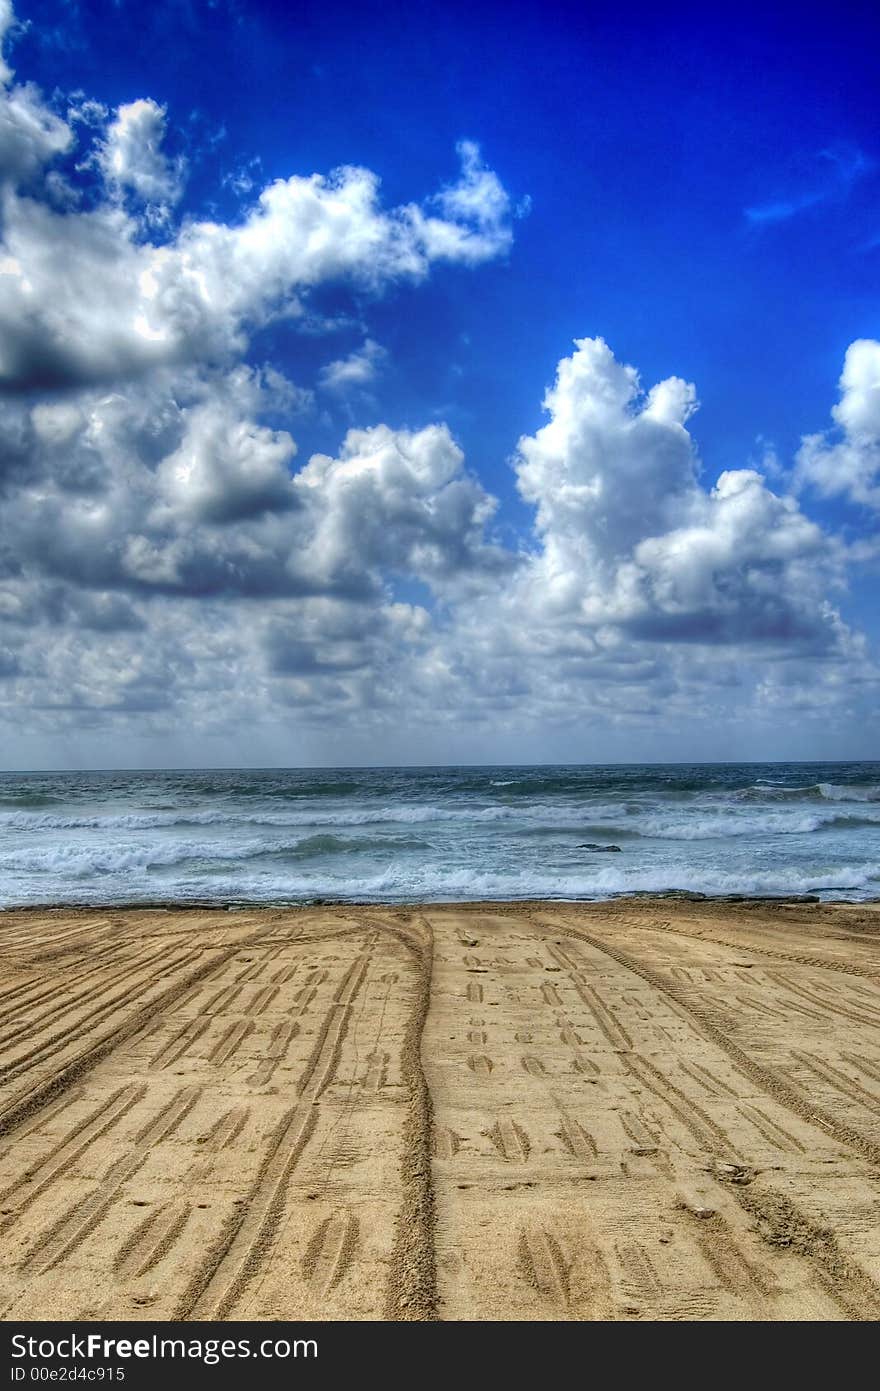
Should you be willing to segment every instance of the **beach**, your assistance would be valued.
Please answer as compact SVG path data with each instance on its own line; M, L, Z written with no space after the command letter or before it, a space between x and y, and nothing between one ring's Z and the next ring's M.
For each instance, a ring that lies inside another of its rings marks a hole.
M16 908L0 915L0 1317L10 1319L864 1320L880 1318L880 904L630 897L591 903L552 902L140 908Z
M493 1331L508 1323L880 1321L880 162L876 102L880 7L741 6L726 20L707 5L382 4L0 0L0 1320L10 1340L9 1381L199 1382L242 1362L256 1391L291 1385L297 1359L336 1362L339 1381L391 1363L442 1370L403 1324L466 1323L466 1349L442 1334L449 1369L546 1374L565 1349Z

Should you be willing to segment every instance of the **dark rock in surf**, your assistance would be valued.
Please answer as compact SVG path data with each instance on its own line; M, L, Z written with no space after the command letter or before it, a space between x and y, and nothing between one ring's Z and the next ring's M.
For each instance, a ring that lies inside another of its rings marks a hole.
M581 848L595 852L621 852L621 847L614 845L606 845L595 843L580 843L577 848Z

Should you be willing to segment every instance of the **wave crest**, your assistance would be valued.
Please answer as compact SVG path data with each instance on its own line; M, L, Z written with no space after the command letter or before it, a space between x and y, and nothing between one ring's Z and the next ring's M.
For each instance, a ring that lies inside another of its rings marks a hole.
M818 783L799 786L790 786L766 782L760 782L751 786L734 790L732 795L739 801L801 801L806 800L867 803L880 802L880 784L848 784Z

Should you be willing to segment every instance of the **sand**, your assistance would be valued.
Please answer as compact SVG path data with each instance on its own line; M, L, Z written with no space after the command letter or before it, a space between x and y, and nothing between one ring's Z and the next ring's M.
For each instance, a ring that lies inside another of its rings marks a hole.
M0 1312L3 1319L853 1320L880 1316L880 907L636 900L586 905L543 904L289 909L7 912L0 921Z

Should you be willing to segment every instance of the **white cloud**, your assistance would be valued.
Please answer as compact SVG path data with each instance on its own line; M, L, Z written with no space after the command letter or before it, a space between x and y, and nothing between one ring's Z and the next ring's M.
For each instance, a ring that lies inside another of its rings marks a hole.
M177 449L163 460L156 474L161 502L158 515L162 516L164 506L181 518L207 523L228 523L295 505L289 466L297 449L288 431L271 430L252 421L240 419L227 401L213 398L185 410L183 439Z
M421 280L436 260L472 265L498 254L509 243L505 227L465 208L456 219L425 218L415 204L386 211L380 206L378 178L365 168L345 167L329 175L293 176L266 186L253 208L238 225L187 220L161 245L142 240L142 227L110 197L90 211L60 210L10 192L7 196L0 259L0 380L10 388L74 384L146 372L164 363L229 360L245 351L251 333L274 318L302 316L310 291L323 283L345 281L376 291L399 279ZM145 142L107 141L99 158L114 180L134 185L142 194L168 192L170 184L145 162ZM18 161L46 159L70 140L69 128L45 111L45 136L16 147ZM148 123L154 132L162 110L152 105ZM150 107L150 103L136 103L122 112Z
M482 534L495 503L464 469L462 455L444 426L409 433L382 427L349 433L338 458L316 455L292 477L296 447L290 433L260 422L288 393L276 373L238 369L206 380L194 372L156 377L151 386L108 393L94 391L28 408L6 401L4 435L19 442L10 462L6 506L0 524L0 555L17 556L14 569L32 579L137 594L281 598L317 594L385 602L385 575L410 576L445 592L503 564L503 556Z
M274 181L235 222L174 218L183 170L164 155L165 109L147 98L108 111L79 93L62 122L33 87L15 85L7 69L0 97L0 156L5 172L0 287L0 718L45 729L191 731L334 723L367 731L369 755L391 756L401 728L472 727L488 740L500 730L603 730L797 714L824 720L870 699L878 678L862 642L834 608L848 553L754 468L725 471L713 486L704 483L690 422L698 403L693 385L672 376L643 393L638 376L600 339L580 339L545 396L547 423L516 446L513 476L535 519L518 544L502 546L495 531L498 504L472 472L446 424L401 430L382 423L349 431L336 454L296 455L296 416L313 398L274 369L245 361L256 331L273 321L304 329L323 324L321 287L376 293L401 280L419 281L440 261L471 267L507 252L513 215L507 193L471 141L460 144L461 177L423 203L384 208L376 175L358 166ZM877 487L879 344L864 341L849 348L834 418L840 436L806 439L797 465L802 483L873 503ZM386 352L370 336L317 374L323 390L352 393L362 415ZM61 187L76 131L78 172L98 181L78 203L75 180ZM0 33L12 23L8 0L0 0Z
M510 199L497 175L483 164L480 148L476 142L465 140L456 145L462 167L460 179L436 196L435 201L447 219L454 223L469 223L478 227L486 236L502 238L507 246L510 241L508 222L510 214Z
M185 166L183 159L172 161L162 151L166 127L166 109L150 99L141 99L119 107L98 148L97 159L108 185L130 190L145 203L165 209L182 195Z
M96 721L136 719L139 728L258 726L288 710L306 725L343 717L352 731L423 725L503 731L628 728L785 717L830 721L876 691L877 677L861 638L847 629L832 603L844 551L753 469L727 471L713 487L703 486L688 422L697 402L692 387L673 377L643 394L636 375L599 340L582 340L562 363L546 400L548 424L520 442L514 465L524 494L537 509L532 549L517 555L492 540L495 501L466 470L461 450L444 425L410 431L381 426L349 431L337 456L315 455L296 472L292 437L261 422L287 390L273 375L240 368L212 376L167 371L134 388L3 407L3 438L15 442L0 530L3 687L12 708L86 727Z
M373 382L387 359L387 351L375 341L367 337L361 348L355 350L345 358L333 361L323 368L320 374L320 382L323 388L335 392L344 392L352 388L364 388Z
M11 0L0 0L0 186L18 182L27 183L51 160L68 149L72 142L72 133L66 123L47 107L38 88L31 84L11 85L14 75L3 54L9 34L16 22Z
M505 563L502 553L484 540L484 530L497 505L476 480L464 472L462 454L445 425L433 425L414 432L381 426L348 432L338 458L316 454L295 478L296 492L315 519L314 533L303 556L306 572L317 579L353 573L365 566L410 575L442 588L475 572L492 572Z
M841 394L839 403L831 410L837 428L836 437L826 434L815 434L804 437L797 459L795 478L801 488L814 488L821 496L844 496L863 506L880 509L880 341L862 338L852 343L847 350L839 385Z
M444 216L436 217L412 204L404 212L413 234L429 259L450 260L475 265L505 253L512 245L511 210L510 200L497 175L483 164L479 145L471 141L460 141L457 147L462 167L460 180L444 189L429 202L428 206L436 206Z
M551 420L532 437L520 440L516 468L518 484L523 497L537 506L537 529L544 539L550 565L556 555L568 575L592 564L601 569L630 552L638 539L679 522L695 498L695 457L692 442L683 424L696 407L694 388L674 378L660 384L641 402L636 369L618 363L603 339L578 341L574 355L559 362L555 383L543 400Z
M11 80L12 72L5 60L3 53L7 36L15 21L12 0L0 0L0 83L5 84Z
M835 621L821 600L837 576L838 554L818 527L803 516L793 499L776 496L754 469L728 471L707 491L699 481L696 450L685 424L697 406L694 387L673 377L642 394L636 370L618 363L602 339L580 340L573 355L560 362L555 383L544 400L551 420L534 435L520 441L515 467L521 493L537 507L536 523L540 544L523 582L523 595L536 618L598 630L609 625L650 641L830 646L837 640Z
M67 151L72 145L73 137L69 126L46 106L38 89L30 84L12 86L9 90L0 89L0 181L4 185L30 182L53 159Z
M67 112L67 120L72 124L80 123L88 127L103 128L107 122L109 111L104 104L93 99L88 98L81 92L71 94Z

